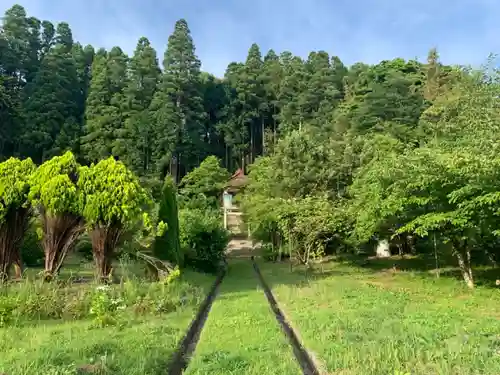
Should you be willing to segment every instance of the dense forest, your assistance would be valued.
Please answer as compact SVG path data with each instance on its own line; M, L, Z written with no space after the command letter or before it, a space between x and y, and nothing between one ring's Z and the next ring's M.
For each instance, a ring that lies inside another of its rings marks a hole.
M498 156L500 118L498 108L499 81L495 68L476 71L463 67L442 65L436 50L431 48L426 62L398 58L373 65L358 63L348 67L339 58L324 51L311 52L305 60L287 51L261 51L257 43L250 46L246 61L230 63L222 79L202 71L186 20L176 21L160 66L158 54L144 36L130 57L118 46L108 50L82 45L73 40L70 25L31 18L22 6L16 5L6 11L0 35L0 161L11 156L31 158L37 165L70 149L81 164L89 164L112 156L122 161L141 178L161 181L169 173L177 183L209 156L215 155L230 172L240 167L250 174L250 183L242 203L255 238L264 242L271 252L293 251L306 264L311 257L331 251L359 251L361 245L386 239L402 253L431 253L438 266L448 253L459 264L466 282L473 287L472 264L485 258L495 264L498 260L497 239L500 202Z
M16 5L5 12L0 39L1 55L1 133L0 158L12 156L31 157L37 164L70 148L83 162L91 162L113 155L123 161L141 176L158 173L165 168L174 169L173 174L182 177L208 155L217 155L229 170L251 164L258 156L271 153L278 138L306 125L321 128L333 122L335 117L343 116L343 125L354 124L361 132L374 127L381 121L393 121L414 126L423 110L429 105L422 92L428 65L398 59L373 66L357 64L348 69L339 58L322 51L312 52L306 61L286 51L279 54L271 49L264 55L257 44L250 46L246 61L229 63L224 79L220 79L202 71L186 20L176 22L160 67L158 55L146 37L140 39L132 56L127 56L119 46L108 51L88 45L84 46L73 40L70 25L64 23L54 24L29 17L21 5Z

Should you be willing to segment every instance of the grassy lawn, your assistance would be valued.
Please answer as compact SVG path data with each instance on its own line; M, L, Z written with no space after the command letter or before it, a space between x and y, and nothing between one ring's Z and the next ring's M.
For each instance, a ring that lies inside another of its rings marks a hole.
M424 271L396 271L381 267L361 267L350 264L330 262L307 275L298 267L291 272L287 264L261 263L261 269L282 308L310 351L330 374L404 375L445 374L456 375L500 375L500 289L483 286L471 292L458 280L452 277L436 278ZM188 271L175 283L167 287L133 278L132 274L121 268L128 281L114 287L114 293L125 301L127 308L119 313L116 324L106 328L97 328L88 313L94 284L48 285L26 282L14 285L8 294L19 299L17 314L0 331L0 373L20 375L44 374L53 375L80 374L79 368L87 369L87 373L109 375L164 374L170 357L214 278ZM213 306L186 374L190 375L213 374L301 374L289 345L270 309L248 260L233 260Z
M301 374L300 369L293 356L292 350L273 315L263 292L258 286L258 282L251 265L249 261L234 261L230 267L229 272L221 286L219 297L215 301L201 336L193 358L185 374L192 375L209 374L213 375L232 374L238 375L275 374Z
M0 372L10 375L33 375L37 374L58 375L80 374L79 368L88 369L85 373L94 374L135 375L142 374L155 375L164 374L167 363L193 316L193 312L188 310L180 313L168 314L162 317L155 317L132 322L123 327L93 328L89 322L81 321L58 324L48 324L31 327L17 327L0 329Z
M332 262L308 278L298 269L291 273L286 265L262 264L262 271L271 286L278 301L298 330L307 347L319 358L331 374L412 374L451 374L456 375L487 374L500 374L500 289L481 287L472 292L467 290L459 280L443 277L438 280L423 272L391 272L387 270L375 271Z
M110 292L113 297L119 298L126 307L116 312L114 324L101 328L89 312L97 286L92 283L73 283L63 280L58 283L44 284L37 282L22 281L0 291L0 318L8 316L8 322L0 325L0 373L8 375L67 375L71 374L132 375L140 374L155 375L164 374L170 357L194 316L196 309L210 287L214 277L186 271L181 278L169 286L147 282L122 269L120 273L127 276L122 283L111 287ZM67 266L64 275L92 276L91 272L74 270ZM7 315L6 304L14 298L16 309Z

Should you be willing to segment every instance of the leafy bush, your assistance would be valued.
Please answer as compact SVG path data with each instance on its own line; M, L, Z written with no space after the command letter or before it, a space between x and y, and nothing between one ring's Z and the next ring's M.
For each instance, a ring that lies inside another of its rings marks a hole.
M220 166L220 160L214 156L209 156L196 168L184 176L180 184L180 195L179 206L183 208L198 209L217 209L220 205L220 199L224 186L230 177L229 172Z
M180 238L181 246L186 257L186 264L196 269L207 272L213 272L218 270L225 257L225 250L229 241L229 233L223 227L222 220L218 214L213 211L189 209L184 209L179 211L180 233Z
M177 268L168 279L161 283L151 283L140 280L128 279L120 284L108 286L97 285L93 283L86 284L76 283L54 283L32 282L28 281L13 285L9 288L5 294L0 295L0 327L31 321L48 320L65 320L69 321L92 318L97 325L108 325L117 323L121 315L155 315L173 312L184 306L195 306L201 301L204 295L204 290L182 279Z
M16 307L16 302L17 302L14 297L10 296L0 296L0 327L3 327L7 325L12 321L13 317L13 312L15 311Z
M121 298L112 298L110 291L110 287L106 285L97 287L91 301L90 313L94 319L94 323L101 327L115 324L117 322L116 317L119 310L126 308Z
M75 252L79 255L84 259L88 261L94 260L93 259L92 243L88 233L84 233L80 238L75 248Z
M29 227L29 228L25 235L21 249L21 257L23 262L25 266L30 267L38 267L43 266L44 260L44 253L37 230L38 226L34 224Z

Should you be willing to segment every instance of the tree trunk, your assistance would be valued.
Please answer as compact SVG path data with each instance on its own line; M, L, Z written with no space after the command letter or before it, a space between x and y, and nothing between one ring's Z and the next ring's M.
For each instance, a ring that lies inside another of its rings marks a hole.
M6 221L0 224L0 282L4 282L8 279L9 275L9 270L12 260L12 254L14 246L12 232L10 223Z
M67 255L74 247L84 228L83 218L79 216L69 213L52 216L47 214L42 207L41 211L43 234L42 246L45 254L45 281L51 281L54 276L58 274Z
M112 268L112 263L115 251L121 236L122 232L121 228L117 226L113 226L109 227L105 226L98 226L93 228L90 234L97 276L102 282L110 281Z
M486 255L494 268L498 268L498 263L495 258L494 254L489 251L490 250L485 249L485 251Z
M14 253L13 256L12 263L14 267L14 272L16 280L17 279L21 279L24 269L22 261L20 252L18 247Z
M276 127L277 129L276 122L276 107L277 106L273 105L273 109L274 113L273 118L273 152L275 147L277 138L277 134Z
M454 243L453 250L457 258L458 264L464 280L467 286L472 289L475 287L471 263L471 256L469 247L467 245L461 246L455 242Z
M0 225L0 281L4 281L8 279L9 275L9 270L12 264L16 263L20 264L20 250L25 232L26 232L31 214L31 210L27 208L18 208L18 209L7 212L4 222ZM16 276L20 276L21 270L16 272Z
M265 155L266 148L265 141L265 135L264 137L265 131L265 125L264 116L262 116L261 119L261 134L262 140L261 138L262 144L262 155Z
M251 122L250 127L250 159L249 164L252 164L254 160L254 126L253 122Z

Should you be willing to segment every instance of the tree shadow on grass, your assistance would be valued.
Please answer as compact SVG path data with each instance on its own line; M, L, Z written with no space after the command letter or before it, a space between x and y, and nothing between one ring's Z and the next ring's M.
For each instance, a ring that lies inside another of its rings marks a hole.
M441 277L456 279L456 280L463 282L463 277L461 272L458 268L454 259L450 257L446 258L440 257L439 268L436 268L436 263L435 258L430 255L410 256L394 256L387 258L364 257L353 255L342 255L334 258L333 261L348 265L364 271L375 273L390 271L416 273L422 277L435 278L438 271ZM496 280L500 280L500 268L496 268L480 264L473 267L473 273L476 285L479 286L496 288Z
M477 286L492 288L498 288L495 281L500 280L500 269L498 268L486 267L482 266L477 268L473 268L473 275L476 287ZM450 269L444 271L439 274L442 276L456 279L459 281L463 281L463 277L459 269Z
M266 282L272 290L275 286L284 285L299 288L308 287L310 283L330 276L344 274L342 271L328 270L321 272L319 265L315 265L313 269L307 269L302 266L296 266L290 267L290 261L274 262L269 262L256 258L257 264ZM238 298L249 291L261 290L260 284L250 259L235 258L228 260L228 268L226 276L221 285L218 299Z

